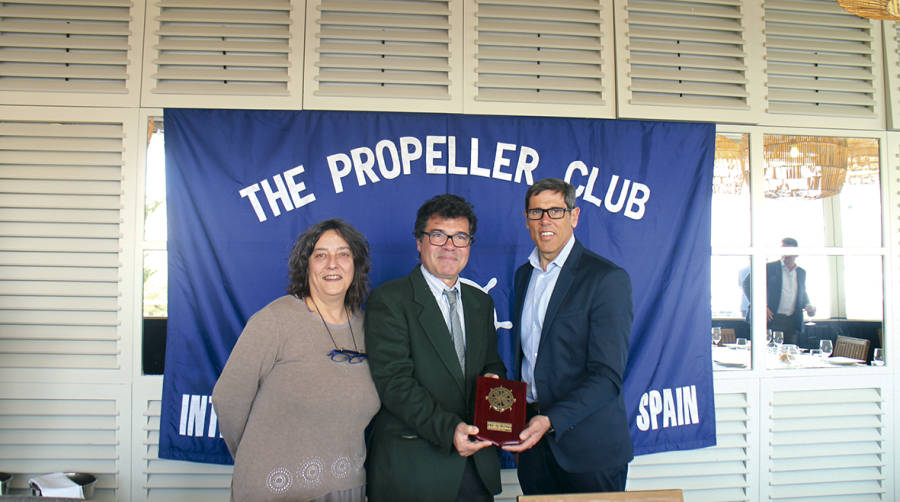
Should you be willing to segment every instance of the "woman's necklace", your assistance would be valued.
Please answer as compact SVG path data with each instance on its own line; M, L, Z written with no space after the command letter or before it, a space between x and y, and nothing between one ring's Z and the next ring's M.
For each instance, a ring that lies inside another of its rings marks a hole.
M317 313L322 321L335 349L338 350L345 350L339 348L336 344L335 340L332 333L329 328L327 323L321 313L313 297L310 295L309 297L313 304ZM345 306L344 310L347 317L347 322L350 332L352 341L354 345L354 351L358 353L358 349L357 345L355 341L355 336L352 329L352 324L349 317L349 312Z

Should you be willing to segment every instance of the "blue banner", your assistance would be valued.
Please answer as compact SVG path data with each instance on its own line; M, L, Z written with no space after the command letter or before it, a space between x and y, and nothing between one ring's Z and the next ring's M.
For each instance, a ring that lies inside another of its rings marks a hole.
M412 231L417 208L435 194L453 192L473 203L480 224L463 277L491 294L496 305L500 351L509 366L512 359L510 338L513 274L534 248L524 224L524 193L532 182L549 177L564 178L576 187L581 216L574 235L587 247L623 267L632 276L635 317L624 389L636 454L705 447L716 443L710 344L710 219L715 130L712 124L553 118L396 113L171 109L164 116L167 179L169 282L169 313L159 452L161 458L231 464L209 397L214 384L249 316L286 291L288 254L296 237L312 224L334 216L345 219L368 237L372 258L372 286L409 273L418 260Z

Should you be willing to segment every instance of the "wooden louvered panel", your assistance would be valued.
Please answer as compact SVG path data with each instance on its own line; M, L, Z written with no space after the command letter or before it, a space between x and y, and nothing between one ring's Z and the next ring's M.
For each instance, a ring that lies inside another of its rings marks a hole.
M68 223L63 224L53 223L40 223L6 222L0 234L5 235L24 237L65 237L88 238L111 238L115 239L119 237L118 222L114 224Z
M87 195L43 194L0 194L0 207L23 207L46 208L74 208L119 210L119 195Z
M690 107L693 118L703 120L750 120L758 114L761 97L758 84L751 77L757 51L748 41L752 39L746 32L755 8L752 3L736 1L698 2L689 1L635 0L617 4L617 35L624 43L618 54L619 110L622 117L683 119L685 110L675 107Z
M900 129L900 23L896 22L884 22L884 42L885 52L884 56L885 63L884 68L886 80L886 98L888 106L890 123L888 125L888 129ZM896 155L892 155L891 158L896 158Z
M395 70L399 71L406 70L417 70L439 72L448 72L449 68L446 61L442 61L435 59L388 57L383 57L376 55L369 56L363 55L357 57L338 55L322 57L319 63L322 67L337 67L343 65L350 66L359 69L374 69Z
M874 88L871 83L863 81L854 81L820 78L813 81L800 78L784 77L773 77L769 79L769 85L773 88L792 88L804 90L811 90L834 91L863 93L870 92L874 92Z
M829 92L818 90L807 91L798 89L792 90L783 90L770 88L769 97L770 101L792 102L798 104L807 103L817 105L829 104L840 105L856 105L864 107L871 103L871 99L864 95L859 93L851 93L853 94Z
M537 33L557 35L563 35L587 37L598 37L602 36L602 31L599 27L599 24L575 24L571 22L576 20L571 20L567 23L536 21L519 22L500 19L488 19L479 22L479 29L487 32L506 33ZM600 19L595 20L599 23Z
M710 83L734 84L743 87L749 83L745 73L740 71L727 72L696 70L692 70L664 68L648 66L648 67L635 69L632 75L633 80L643 79L650 80L664 80L673 78L679 81L696 81Z
M91 223L96 224L100 223L115 224L120 223L120 216L114 211L77 209L63 210L44 208L0 208L0 221L34 222L53 223ZM4 175L15 175L16 171L10 169L2 171ZM89 179L96 179L101 176L93 176L88 172Z
M766 75L768 123L788 125L822 124L812 117L832 116L848 118L851 122L841 122L845 126L871 127L880 123L880 24L847 13L834 2L823 0L774 0L765 2ZM870 120L853 122L856 117Z
M303 4L298 0L271 0L260 2L223 2L164 0L149 6L150 30L145 42L143 105L148 106L199 106L249 108L299 108L300 71L297 18L303 16ZM235 96L235 100L223 99L227 95Z
M798 497L830 497L836 500L863 500L884 495L885 459L884 402L881 389L874 387L848 387L823 389L810 379L811 389L798 388L775 390L770 400L771 433L768 440L769 497L775 499Z
M591 53L582 51L560 50L552 50L533 48L509 47L485 47L479 49L479 55L482 60L490 60L491 65L498 63L513 63L518 61L527 62L550 63L567 63L591 66L602 65Z
M144 13L129 2L105 2L54 0L46 0L39 2L0 2L3 17L0 21L0 93L5 94L5 103L32 104L127 105L135 106L137 95L136 63L139 59L140 30Z
M44 339L67 340L119 340L115 326L89 326L55 325L48 324L42 325L19 325L15 326L0 324L0 339Z
M445 76L437 72L430 74L422 74L421 72L405 71L394 71L386 76L383 72L375 70L369 70L365 71L359 70L355 71L351 70L323 70L319 74L318 78L333 84L340 83L355 83L390 84L425 85L429 84L440 85L445 81Z
M103 385L86 386L81 384L57 383L52 385L6 383L0 394L0 471L12 473L12 493L25 493L28 478L50 472L86 472L97 476L93 500L103 501L122 499L118 496L120 481L127 482L127 478L120 479L121 420L127 423L128 416L122 416L120 410L129 408L129 389L127 385Z
M480 78L480 85L491 88L520 89L532 89L539 88L545 91L569 91L602 93L603 89L602 84L594 79L576 78L569 79L549 76L524 76L518 75L496 76L488 74Z
M7 280L24 280L29 279L42 282L54 280L78 282L110 282L115 283L118 279L118 270L114 267L103 268L87 266L81 262L75 261L69 263L53 261L53 266L12 266L6 265L0 266L0 278ZM11 289L9 291L17 291Z
M453 55L450 46L459 44L458 37L451 36L451 22L454 17L452 1L415 0L406 2L377 1L326 1L309 3L307 13L306 60L305 71L307 84L304 88L304 108L351 109L355 107L384 110L409 109L410 100L425 100L413 107L422 111L451 111L451 89L456 85L451 77Z
M442 61L446 59L446 49L438 45L416 46L400 43L382 43L370 41L323 41L319 47L322 54L337 55L359 55L368 54L382 56L404 56L409 57L432 58ZM339 60L345 63L344 68L353 68L345 65L348 61ZM319 66L323 66L320 61Z
M529 34L524 35L518 34L510 34L494 35L486 33L479 36L478 41L480 45L487 46L536 48L541 50L548 49L564 49L582 51L601 51L602 45L599 40L587 38L553 37L543 35L539 37ZM593 60L597 62L598 58Z
M145 499L152 500L159 498L201 500L221 500L227 498L231 482L232 466L190 462L181 462L158 459L160 401L158 395L153 399L145 399L142 413L144 417L141 458L143 467L143 480L139 487L141 491L146 493Z
M107 297L83 295L78 297L36 296L28 296L21 294L0 297L0 309L7 310L44 310L94 312L115 311L117 307L117 295Z
M115 195L121 192L120 181L104 181L40 180L21 180L13 182L6 181L0 181L0 190L9 192L14 190L22 194L69 194L92 195ZM52 161L52 155L48 155L43 160L39 154L33 154L35 164L41 160ZM0 155L0 163L4 160L5 155Z
M471 0L472 15L467 14L465 30L473 32L474 42L472 57L466 61L471 69L466 72L466 105L474 113L533 113L547 115L591 116L596 117L611 116L614 92L612 80L612 22L611 2L566 1L549 4L530 1L505 1Z
M37 281L17 280L8 280L3 277L4 267L0 267L0 291L16 291L19 295L32 296L74 296L97 297L114 297L119 295L118 285L114 282L69 282L46 280Z
M69 252L102 253L114 253L119 251L118 241L111 239L83 239L61 238L38 238L16 237L0 237L0 250L6 251Z
M544 77L574 77L600 79L604 76L602 69L599 65L579 65L564 63L547 63L543 64L528 62L496 62L484 71L484 73L492 73L512 75L524 75Z
M121 115L106 112L45 110L14 110L30 120L0 119L0 238L0 374L26 378L51 374L55 371L102 371L121 370L119 325L122 302L121 274L123 164L125 160L124 125Z
M659 80L639 80L635 79L632 85L635 92L646 92L659 93L672 92L702 96L734 97L739 98L745 96L745 89L739 85L734 85L710 83L681 83L673 84L657 81Z

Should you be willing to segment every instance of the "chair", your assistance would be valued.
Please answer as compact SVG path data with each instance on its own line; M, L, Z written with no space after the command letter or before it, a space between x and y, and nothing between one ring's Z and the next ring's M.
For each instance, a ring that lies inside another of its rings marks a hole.
M834 345L832 357L840 356L860 360L867 363L870 341L865 339L858 338L839 335Z
M736 337L735 330L731 328L721 328L721 339L718 345L721 346L725 344L736 344Z
M645 490L618 492L545 495L521 495L517 497L517 502L683 502L683 491L679 489L669 489L665 490Z

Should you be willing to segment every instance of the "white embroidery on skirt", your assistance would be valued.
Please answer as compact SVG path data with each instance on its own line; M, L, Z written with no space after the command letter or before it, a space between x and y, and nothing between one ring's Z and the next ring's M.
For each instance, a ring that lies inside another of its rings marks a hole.
M352 465L349 457L345 456L341 456L336 459L332 464L331 468L333 476L338 479L343 479L348 477L353 466Z
M268 474L266 482L267 487L274 493L278 494L283 493L289 489L292 484L292 476L289 470L283 467L277 467Z
M305 461L300 468L298 474L302 479L305 486L315 486L321 483L322 479L322 475L325 469L324 464L321 459L316 456Z

